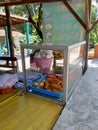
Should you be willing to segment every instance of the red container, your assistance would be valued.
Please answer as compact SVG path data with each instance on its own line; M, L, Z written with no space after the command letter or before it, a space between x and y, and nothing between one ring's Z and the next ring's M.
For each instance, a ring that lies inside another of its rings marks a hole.
M10 88L0 88L0 94L6 94L12 91L13 87L8 87Z

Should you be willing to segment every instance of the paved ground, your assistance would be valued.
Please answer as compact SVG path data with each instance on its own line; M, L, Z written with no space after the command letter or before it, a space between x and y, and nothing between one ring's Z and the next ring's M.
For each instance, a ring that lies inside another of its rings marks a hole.
M57 121L53 128L53 130L98 130L98 59L93 59L89 65L88 69L85 74L80 81L78 85L73 93L72 97L71 97L70 101L65 107L63 110L61 115Z

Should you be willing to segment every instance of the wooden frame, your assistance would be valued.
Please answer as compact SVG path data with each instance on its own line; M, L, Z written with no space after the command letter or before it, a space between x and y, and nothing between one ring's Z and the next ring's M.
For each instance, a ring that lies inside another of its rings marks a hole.
M28 4L33 3L41 3L48 2L52 2L63 1L61 0L6 0L8 1L3 2L5 1L1 2L0 1L0 6L7 6L20 5Z

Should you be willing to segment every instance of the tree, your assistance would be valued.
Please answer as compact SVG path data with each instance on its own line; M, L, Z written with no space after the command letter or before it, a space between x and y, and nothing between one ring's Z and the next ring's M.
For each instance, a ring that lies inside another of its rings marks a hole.
M12 14L28 18L29 22L33 25L30 27L30 33L31 41L35 42L33 41L37 40L35 41L43 41L42 26L42 4L30 4L26 5L22 5L16 6L12 6L10 9L11 14ZM20 27L15 27L16 29L23 33L25 33L25 28L21 26L22 27L18 26Z
M93 48L95 43L98 43L98 23L97 19L98 17L98 13L97 9L95 5L92 5L91 18L91 24L95 23L94 24L94 26L96 24L96 26L95 26L94 27L91 32L90 35L90 40L91 42L90 47ZM96 21L97 22L95 22L95 21Z
M34 6L30 5L32 6L29 5L26 5L26 6L29 16L28 18L30 23L32 23L32 24L36 30L38 35L39 35L42 41L43 41L43 36L41 28L42 26L42 4L37 4L37 10L38 10L36 15L34 17L35 12L34 14ZM32 9L33 11L33 17L32 14Z

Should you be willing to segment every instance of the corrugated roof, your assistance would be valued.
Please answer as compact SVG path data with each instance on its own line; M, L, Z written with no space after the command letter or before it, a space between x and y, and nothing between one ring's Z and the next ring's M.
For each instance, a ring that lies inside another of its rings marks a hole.
M19 25L23 24L23 23L28 21L28 19L23 17L20 17L15 15L11 15L11 17L10 18L12 22L12 26L16 25L20 26ZM3 27L7 25L6 18L6 17L5 13L1 13L0 11L0 27Z

